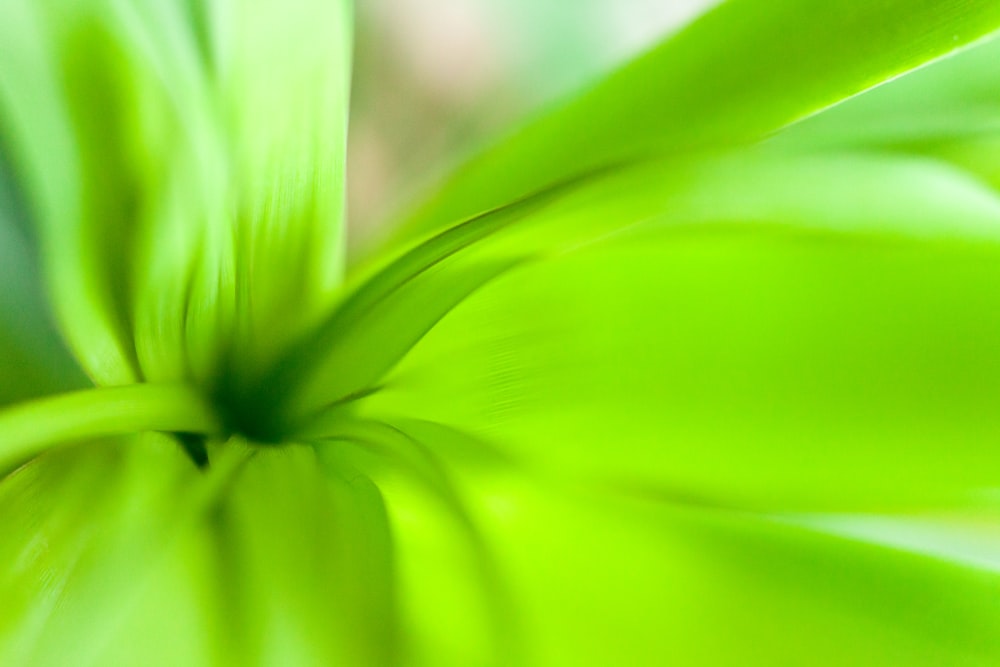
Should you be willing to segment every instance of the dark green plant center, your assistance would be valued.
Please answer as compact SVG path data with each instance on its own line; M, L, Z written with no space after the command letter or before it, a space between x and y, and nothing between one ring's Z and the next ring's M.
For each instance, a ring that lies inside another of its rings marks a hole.
M210 397L219 417L226 436L239 435L245 437L248 442L264 445L279 445L287 439L289 427L279 415L279 401L273 389L266 386L231 385L221 381Z
M225 440L235 436L243 437L250 445L269 446L279 446L287 442L290 430L285 420L280 417L278 409L279 402L273 392L260 385L254 387L235 383L227 376L219 381L208 393L208 398L215 410L221 426L221 438ZM178 442L195 464L202 468L209 464L206 442L210 436L188 433L177 433Z

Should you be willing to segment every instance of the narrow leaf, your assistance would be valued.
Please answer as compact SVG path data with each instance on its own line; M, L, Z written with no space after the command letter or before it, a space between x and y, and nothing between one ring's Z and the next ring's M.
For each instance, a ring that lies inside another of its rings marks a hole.
M93 389L22 403L0 413L0 470L5 470L52 447L113 436L150 431L183 432L213 434L220 430L214 414L197 392L185 386L134 385L125 387Z

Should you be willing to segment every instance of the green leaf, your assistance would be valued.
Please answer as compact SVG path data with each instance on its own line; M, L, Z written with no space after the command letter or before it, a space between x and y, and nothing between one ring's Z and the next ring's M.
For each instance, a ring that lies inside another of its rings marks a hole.
M400 638L401 664L412 665L524 664L520 620L503 571L504 567L486 539L453 470L443 465L436 452L439 441L425 425L405 424L405 430L395 424L349 419L334 420L314 432L317 451L326 464L341 469L365 471L385 496L393 538L399 595L400 627L406 631Z
M615 487L658 488L664 493L742 507L871 507L968 502L998 483L995 448L986 446L1000 429L989 399L998 389L1000 362L991 345L1000 332L993 292L982 288L998 279L1000 201L992 190L942 163L870 156L784 158L749 155L635 168L571 194L499 235L454 255L433 280L408 282L443 319L376 388L350 402L353 410L374 417L430 419L478 435L529 469ZM533 248L550 252L488 283L457 306L445 296L434 304L432 294L471 263ZM378 336L413 336L408 313L393 320L385 313ZM628 233L607 234L636 222Z
M214 586L220 602L220 623L216 638L222 658L217 664L396 664L398 632L395 622L394 556L380 491L364 476L340 468L329 471L308 447L292 446L258 451L228 492L211 524L215 556Z
M527 652L520 664L552 666L626 664L770 665L879 666L891 664L976 666L989 664L997 654L1000 617L995 602L1000 582L997 572L829 535L782 517L675 506L654 501L628 500L548 483L516 470L506 474L488 470L462 475L462 488L479 526L503 568L525 632ZM468 665L441 650L420 665ZM416 538L421 524L399 525L401 544ZM401 549L398 557L403 564L408 554Z
M215 505L247 454L235 446L217 456L209 473L201 473L184 458L170 439L148 435L114 442L95 443L88 448L58 450L39 457L0 484L0 507L5 527L0 546L6 561L0 580L5 606L0 615L0 657L5 663L32 665L108 665L101 655L116 640L166 558ZM132 638L149 650L155 645L155 636Z
M990 40L886 84L793 126L767 141L769 150L807 152L853 149L876 150L935 157L954 163L1000 190L1000 163L997 145L1000 139L1000 71L995 64L1000 58L1000 39Z
M67 351L56 330L43 288L39 269L37 248L31 237L27 213L14 188L0 152L0 271L5 279L0 295L0 376L3 380L0 390L0 406L17 401L87 386L88 381Z
M387 520L378 489L366 478L337 465L325 474L311 449L303 447L249 451L232 441L213 450L213 466L200 474L166 438L144 439L50 452L17 471L0 485L0 512L6 527L0 546L8 564L0 579L6 605L0 613L0 657L14 664L140 664L245 665L290 661L297 664L396 664L395 581Z
M404 227L407 237L430 232L595 168L659 154L672 154L750 143L854 95L969 44L1000 27L1000 7L989 0L884 0L862 3L846 0L818 4L805 0L730 0L708 13L676 35L547 115L541 117L467 164L407 220Z
M993 38L871 90L792 126L770 139L768 143L776 148L796 150L839 149L862 147L877 147L900 151L921 152L952 141L972 141L996 136L1000 129L1000 69L996 65L1000 57L1000 39Z
M210 121L204 86L186 58L184 29L177 9L164 4L47 1L35 3L13 0L3 5L0 27L5 45L0 83L0 130L38 226L42 263L61 327L80 363L99 384L121 384L146 376L177 380L184 375L185 304L203 295L192 287L192 254L207 244L205 194L219 198L218 159L206 128ZM150 317L155 321L156 341L144 340ZM156 295L156 309L139 306L151 293Z
M120 384L139 380L217 382L220 375L251 375L318 315L339 281L350 30L348 3L226 3L207 9L172 3L46 0L40 3L12 0L0 9L0 34L6 46L0 58L0 133L38 221L43 261L60 324L81 363L99 384Z
M223 109L222 122L231 145L234 174L236 329L227 374L252 375L323 313L340 283L343 265L344 182L351 57L351 3L344 0L319 3L312 0L241 0L224 6L212 18L220 50L217 84Z
M11 467L54 447L115 436L152 431L207 434L215 434L221 431L216 416L199 393L186 386L145 384L122 387L91 389L22 403L0 412L0 472L7 472Z
M15 1L3 4L0 26L5 47L0 55L0 121L4 146L21 177L40 225L61 223L63 232L74 227L81 215L79 185L81 178L65 108L53 71L53 55L49 49L49 31L44 25L40 5ZM71 346L87 370L109 378L121 379L128 376L125 353L110 326L109 313L96 305L91 283L79 280L81 258L78 253L65 252L57 234L40 233L46 271L52 272L51 263L61 266L61 276L48 276L56 284L54 305L61 322L73 320L74 328L64 327Z
M155 498L159 505L134 507L127 512L130 523L105 527L114 539L94 540L89 545L95 556L82 573L70 569L71 588L63 594L61 606L46 623L45 642L36 646L34 664L169 666L181 663L216 667L255 664L398 664L393 555L380 493L363 475L344 476L345 469L328 470L306 446L249 451L237 441L221 444L212 468L204 475L174 454L172 465L146 450L140 468L127 471L130 484L142 484L134 502ZM185 472L162 498L163 477L177 476L178 461ZM85 586L101 577L111 589L104 592ZM80 643L60 640L57 631L74 638L88 634ZM145 543L146 552L135 551Z

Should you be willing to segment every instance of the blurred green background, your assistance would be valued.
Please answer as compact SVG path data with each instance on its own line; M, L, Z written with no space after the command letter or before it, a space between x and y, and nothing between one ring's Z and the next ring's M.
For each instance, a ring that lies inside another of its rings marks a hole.
M582 86L680 26L718 0L368 0L358 4L353 101L349 154L349 237L355 250L379 238L392 214L475 149L525 115Z

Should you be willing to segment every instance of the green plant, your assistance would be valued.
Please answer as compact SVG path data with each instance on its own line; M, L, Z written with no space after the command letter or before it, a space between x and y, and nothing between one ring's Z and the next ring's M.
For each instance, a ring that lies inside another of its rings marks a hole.
M987 665L1000 658L998 571L942 538L962 521L995 532L1000 386L1000 141L1000 42L980 39L1000 27L1000 5L992 0L730 0L640 58L473 159L405 220L379 255L345 268L341 210L350 42L347 4L306 0L195 3L128 0L5 0L0 10L0 231L5 282L0 320L0 466L0 662L17 665Z

